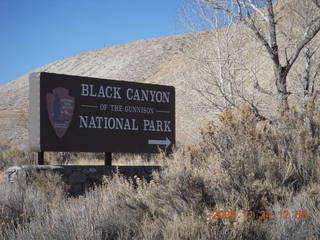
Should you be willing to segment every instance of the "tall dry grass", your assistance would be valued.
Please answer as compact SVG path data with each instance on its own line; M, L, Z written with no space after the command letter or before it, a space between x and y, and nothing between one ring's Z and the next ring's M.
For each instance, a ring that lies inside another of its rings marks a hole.
M4 142L0 142L0 172L4 171L7 168L16 165L20 165L35 164L35 155L31 153L20 150L18 147L9 145L8 143Z
M63 186L54 192L48 182L60 182L53 176L43 176L31 184L24 183L10 185L2 182L0 200L2 226L0 239L115 239L320 239L319 211L320 207L319 162L319 129L320 119L319 114L310 108L304 114L293 111L279 119L262 121L257 118L255 113L249 106L241 106L236 110L223 112L218 123L212 123L202 130L202 140L199 145L177 149L170 157L159 155L157 161L162 163L163 171L154 174L154 180L148 183L142 179L136 179L137 185L118 175L104 180L104 184L89 191L85 195L78 198L68 198L62 194ZM283 210L302 210L308 213L308 219L283 219L278 213ZM232 219L213 219L212 210L237 210L237 217ZM272 218L261 218L263 210L270 210ZM243 210L252 211L254 216L246 218L241 214Z

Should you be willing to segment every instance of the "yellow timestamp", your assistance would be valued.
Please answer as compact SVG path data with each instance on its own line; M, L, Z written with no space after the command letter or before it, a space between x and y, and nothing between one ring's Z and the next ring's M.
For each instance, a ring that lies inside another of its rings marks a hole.
M277 211L271 210L260 210L256 211L250 210L213 210L211 213L211 219L236 219L237 217L241 217L241 216L248 219L265 220L272 219L277 217L283 219L290 219L305 220L308 218L308 214L306 210L292 210L285 209Z

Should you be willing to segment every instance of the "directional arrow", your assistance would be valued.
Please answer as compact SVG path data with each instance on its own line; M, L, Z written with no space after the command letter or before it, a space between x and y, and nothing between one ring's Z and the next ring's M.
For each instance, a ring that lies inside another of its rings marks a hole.
M171 142L168 138L167 136L166 139L167 140L148 140L148 144L151 145L165 145L167 149L167 147L171 144Z

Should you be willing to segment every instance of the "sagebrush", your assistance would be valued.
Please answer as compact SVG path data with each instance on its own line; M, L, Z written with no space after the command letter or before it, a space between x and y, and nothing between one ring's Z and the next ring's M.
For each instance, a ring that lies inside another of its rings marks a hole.
M154 174L153 180L149 183L141 179L135 179L136 184L118 175L105 179L103 185L90 190L83 196L76 198L70 198L63 194L63 187L58 177L52 176L41 176L32 183L21 182L10 185L1 182L0 212L1 220L1 229L0 238L8 239L174 239L320 239L319 209L320 205L319 164L319 138L320 115L311 108L303 112L292 111L279 119L261 120L249 106L244 105L235 110L228 110L221 114L219 122L212 122L202 130L202 140L199 145L176 149L173 154L167 157L163 154L158 156L158 162L162 163L163 171ZM282 219L278 213L286 208L292 212L302 210L308 213L308 219ZM211 212L218 209L238 211L235 219L214 219ZM272 212L272 218L262 219L260 214L263 210ZM240 214L244 210L253 211L255 216L248 218Z

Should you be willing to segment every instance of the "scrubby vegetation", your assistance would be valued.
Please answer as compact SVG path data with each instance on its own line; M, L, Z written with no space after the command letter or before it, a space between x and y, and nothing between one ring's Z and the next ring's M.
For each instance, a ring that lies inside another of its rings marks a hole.
M25 152L19 149L15 146L12 146L4 142L0 142L0 173L7 168L14 165L33 164L35 163L35 159L33 154L28 152Z
M0 183L0 239L154 239L320 239L320 213L319 154L320 114L314 110L314 104L310 104L309 108L304 112L291 111L279 119L265 120L259 119L255 111L245 105L235 110L228 110L221 114L218 122L212 122L202 130L202 142L197 146L181 148L168 157L161 155L158 160L164 167L163 171L154 175L154 180L149 183L139 178L136 185L118 175L104 181L103 185L89 191L83 196L76 198L70 198L64 195L64 188L58 176L47 176L41 175L31 184L22 179L16 183L10 184L4 182ZM213 210L232 210L236 212L236 216L229 218L215 215ZM244 215L244 209L248 214Z

